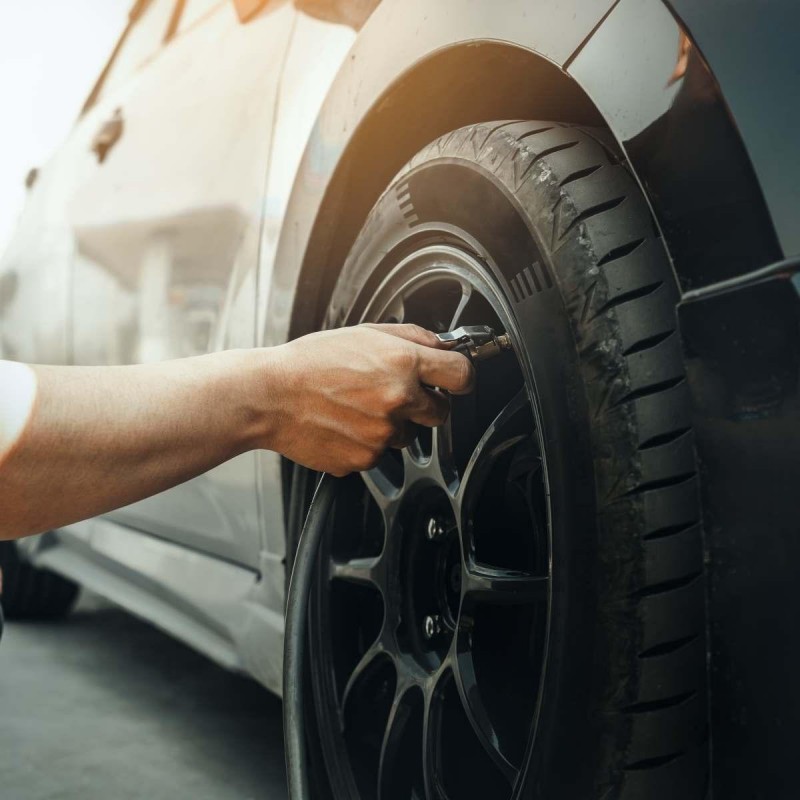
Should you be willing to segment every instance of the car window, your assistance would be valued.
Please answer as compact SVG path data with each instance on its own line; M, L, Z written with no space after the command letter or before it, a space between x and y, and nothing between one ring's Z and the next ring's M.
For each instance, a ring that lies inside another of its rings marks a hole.
M106 95L115 88L125 82L139 69L155 57L163 45L175 8L177 0L149 0L137 19L132 23L124 38L104 80L100 93L101 97Z
M230 0L185 0L185 5L178 25L177 32L180 33L189 28L211 12L224 5L230 5Z

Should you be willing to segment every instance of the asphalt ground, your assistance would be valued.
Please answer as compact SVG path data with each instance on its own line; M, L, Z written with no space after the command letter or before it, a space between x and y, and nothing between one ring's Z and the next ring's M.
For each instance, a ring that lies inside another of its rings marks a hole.
M83 596L71 617L60 623L7 623L0 647L0 799L9 800L286 800L280 702L252 680L231 674L147 624L93 596Z

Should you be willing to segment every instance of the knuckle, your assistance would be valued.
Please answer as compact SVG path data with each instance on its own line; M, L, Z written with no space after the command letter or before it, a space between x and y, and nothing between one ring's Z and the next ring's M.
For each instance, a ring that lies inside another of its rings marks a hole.
M415 349L411 347L403 347L398 349L395 358L396 367L403 372L417 372L419 364L419 356Z
M386 408L391 412L392 411L403 408L411 402L412 394L408 385L403 383L393 382L386 390L384 398Z
M408 326L409 333L413 335L417 340L424 341L432 341L435 337L430 331L418 324L409 323Z
M471 363L466 357L462 356L459 360L456 370L456 377L458 389L463 391L467 390L471 387L474 373L474 369Z

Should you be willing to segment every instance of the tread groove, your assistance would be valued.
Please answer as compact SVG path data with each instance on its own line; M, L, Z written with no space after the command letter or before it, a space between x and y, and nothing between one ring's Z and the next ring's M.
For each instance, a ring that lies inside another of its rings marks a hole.
M694 697L699 693L695 690L654 701L638 703L623 707L621 711L627 714L638 714L667 709L681 704Z
M498 131L504 128L522 121L523 120L509 120L492 127L489 129L480 145L476 150L476 159L479 158L486 146L490 138ZM485 130L480 127L476 127L475 131ZM473 132L473 147L475 147L474 136Z
M674 328L643 339L635 343L622 353L625 356L629 356L638 353L656 346L662 342L674 333Z
M668 379L630 392L614 404L614 407L620 406L626 403L662 392L678 386L685 381L685 377L682 375L677 377ZM648 449L640 447L639 450Z
M653 283L623 293L609 301L600 308L595 315L595 317L618 306L627 302L641 298L653 293L663 286L663 281L660 280Z
M545 127L530 131L515 139L517 141L523 141L536 135L542 133L553 130L558 126L550 124Z
M639 653L638 658L645 659L657 657L674 652L692 643L698 639L701 634L697 633L657 645Z
M693 520L693 521L676 525L668 526L660 528L647 534L642 537L644 541L666 538L683 532L696 525L699 520Z
M686 434L691 431L691 427L684 427L652 437L641 444L637 448L639 452L651 449L672 443Z
M655 757L632 763L623 767L624 771L640 771L663 766L672 762L684 755L686 751L678 751L678 752L663 756Z
M559 187L563 187L582 178L590 176L602 168L603 164L598 164L570 173L569 175L559 182Z
M677 486L695 479L697 475L696 471L695 471L644 483L626 492L624 496L635 496L649 491Z
M569 149L575 146L580 142L576 141L561 144L548 148L534 155L534 157L517 179L517 186L521 185L525 180L532 169L539 161L548 156L560 151ZM521 137L522 140L527 137ZM536 133L542 132L538 130Z
M644 237L612 249L598 261L598 266L603 266L609 263L622 258L630 254L640 247L646 241Z
M625 195L600 203L587 209L580 213L573 219L559 238L563 239L578 225L597 215L613 209L622 204L627 199Z
M664 593L687 586L703 575L701 571L698 570L680 578L677 578L661 582L652 586L641 589L631 594L631 596L641 598L658 595Z

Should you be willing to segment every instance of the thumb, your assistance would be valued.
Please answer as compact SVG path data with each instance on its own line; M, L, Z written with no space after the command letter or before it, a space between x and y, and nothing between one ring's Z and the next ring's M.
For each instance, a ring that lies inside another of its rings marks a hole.
M439 349L443 349L444 345L433 332L418 325L407 323L363 323L363 327L367 327L408 341L423 346Z

